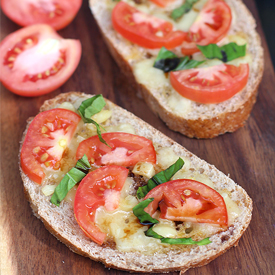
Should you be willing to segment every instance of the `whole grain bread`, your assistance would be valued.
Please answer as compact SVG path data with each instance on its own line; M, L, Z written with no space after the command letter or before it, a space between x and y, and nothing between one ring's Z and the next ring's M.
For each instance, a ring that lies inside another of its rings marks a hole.
M108 0L90 0L90 7L94 17L102 33L108 47L113 57L123 72L138 92L140 92L145 101L155 114L157 114L167 125L171 129L179 132L189 137L204 138L211 138L227 132L233 132L244 125L249 116L256 101L258 91L258 87L262 78L264 65L263 60L263 51L260 38L256 30L256 24L252 15L241 0L225 0L232 10L233 16L231 27L228 34L244 33L248 42L247 45L247 50L252 56L253 61L250 67L249 79L245 88L230 99L217 104L203 104L192 101L190 111L184 114L180 114L169 106L168 101L172 88L160 87L153 89L139 82L133 72L134 65L141 60L145 59L152 55L152 51L143 48L130 42L125 39L113 29L111 19L111 10L106 4Z
M190 160L190 170L196 170L205 175L213 182L216 190L227 190L230 194L232 200L237 203L240 210L240 214L226 230L218 233L210 237L212 243L204 246L191 245L181 253L172 250L168 254L156 253L152 255L146 255L139 253L120 252L113 246L108 246L108 244L98 245L85 235L75 220L73 208L71 204L62 201L59 208L50 202L50 197L47 197L41 192L42 186L30 180L20 167L20 169L26 196L36 217L40 218L47 229L58 239L66 245L73 251L81 255L91 258L92 260L102 262L107 268L113 268L135 272L158 272L181 271L181 273L191 268L201 266L206 264L225 252L231 247L237 245L240 238L250 223L252 212L252 201L243 188L234 183L231 179L218 170L213 166L202 160L154 128L132 114L107 100L106 100L108 108L111 109L113 114L110 120L110 125L117 125L123 123L128 123L134 126L137 135L144 136L162 147L170 147L177 155ZM92 96L74 92L62 94L45 102L39 111L43 111L58 107L63 102L70 102L77 105L81 101ZM23 142L27 131L28 125L21 141ZM28 126L32 120L30 117Z

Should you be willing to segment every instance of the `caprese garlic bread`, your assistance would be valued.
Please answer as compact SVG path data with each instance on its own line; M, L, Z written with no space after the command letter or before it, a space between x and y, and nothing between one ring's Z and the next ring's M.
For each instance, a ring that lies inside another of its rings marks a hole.
M172 129L190 137L203 138L211 138L226 132L232 132L243 126L245 121L248 117L256 100L257 90L263 74L263 51L259 36L255 30L256 25L252 16L241 0L123 0L119 1L105 0L90 0L90 6L93 14L102 32L110 51L122 70L141 94L151 109Z
M191 268L207 264L236 244L250 223L252 212L252 201L245 191L213 166L200 159L184 148L132 114L103 98L101 95L94 96L77 93L69 93L60 95L44 103L39 114L30 120L23 136L20 154L20 169L26 195L36 216L41 219L49 231L76 253L104 263L105 266L135 272L154 272L185 271Z

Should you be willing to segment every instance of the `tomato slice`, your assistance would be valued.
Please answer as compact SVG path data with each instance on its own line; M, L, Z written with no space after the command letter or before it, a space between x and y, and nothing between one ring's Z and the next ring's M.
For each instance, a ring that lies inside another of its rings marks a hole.
M171 49L182 44L186 33L179 31L173 31L173 26L171 23L142 12L122 1L117 4L113 10L112 15L112 21L114 29L118 32L125 38L136 44L143 47L152 49L164 47Z
M159 207L161 212L160 218L176 221L186 221L200 223L207 223L218 224L222 226L228 226L228 218L226 206L223 197L218 192L206 185L195 180L183 179L171 181L159 185L149 192L144 199L154 198L153 202L144 210L152 216Z
M186 55L191 55L199 50L195 45L206 45L219 42L227 33L230 27L232 19L231 8L222 0L209 0L205 5L199 14L196 20L192 25L182 45L182 53Z
M75 217L82 230L95 242L102 245L107 235L99 229L95 222L95 216L97 208L104 205L107 211L113 211L119 206L120 192L128 175L128 169L120 166L110 165L112 166L105 166L91 172L82 180L77 189L74 204L74 211Z
M48 167L57 170L61 168L60 162L64 152L70 142L71 139L81 118L78 114L69 110L56 108L58 109L53 109L40 113L34 118L29 127L22 146L20 160L21 158L21 166L24 173L32 180L40 184L45 176L45 174L42 167Z
M73 20L81 6L83 0L72 0L68 1L62 0L1 0L1 7L4 13L12 20L21 26L26 26L41 23L47 24L51 26L57 30L61 29L65 27Z
M66 82L73 73L78 65L81 55L81 45L79 40L64 39L56 33L49 25L40 24L23 28L7 36L0 44L0 70L1 72L0 79L4 86L11 91L19 95L26 96L36 96L48 93L56 89Z
M156 162L156 153L152 141L140 136L126 133L118 132L114 132L112 133L103 133L102 137L111 147L111 148L106 145L100 141L98 136L93 136L81 142L78 147L76 155L76 158L79 159L85 154L86 154L91 164L102 165L107 165L114 164L124 166L134 166L138 162L147 162L155 164Z
M233 65L224 64L220 64L212 67L200 68L171 72L170 75L170 80L171 84L176 91L183 96L194 101L205 104L210 103L217 103L222 102L230 98L243 89L246 85L248 80L249 72L249 64L241 64L237 67Z
M175 0L149 0L152 2L161 7L165 7L169 5L171 3L175 2Z

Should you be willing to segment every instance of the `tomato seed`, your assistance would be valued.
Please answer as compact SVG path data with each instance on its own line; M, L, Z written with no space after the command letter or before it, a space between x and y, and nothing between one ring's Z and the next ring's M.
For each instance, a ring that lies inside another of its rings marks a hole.
M44 134L48 131L48 128L45 126L43 126L41 130L41 133Z
M185 189L183 193L187 196L190 196L191 195L191 191L187 189L186 190Z
M33 150L34 155L35 154L39 153L39 152L41 148L39 147L35 147Z
M47 153L45 153L41 156L40 160L43 162L45 162L49 156Z

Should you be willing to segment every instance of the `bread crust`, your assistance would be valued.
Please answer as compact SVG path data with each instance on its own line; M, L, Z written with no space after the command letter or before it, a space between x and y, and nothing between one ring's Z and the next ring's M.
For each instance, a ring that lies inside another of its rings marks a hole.
M188 269L204 265L210 262L233 246L236 246L240 238L249 225L252 214L252 201L245 191L213 166L200 159L188 151L180 145L164 135L154 128L127 111L106 100L108 105L113 111L112 119L111 123L132 123L136 130L138 135L144 136L150 139L155 143L165 147L173 148L174 152L178 155L190 159L193 169L201 169L214 183L217 188L221 190L226 189L231 192L232 197L238 204L241 209L241 213L229 227L226 231L217 233L209 239L213 242L206 246L191 246L181 253L175 251L171 251L167 254L144 255L140 253L120 252L116 248L105 245L101 246L95 243L84 234L75 220L72 206L68 203L64 202L58 207L50 203L50 198L45 196L41 191L41 186L35 183L28 178L20 168L21 175L24 186L25 194L36 217L40 218L47 229L58 239L71 249L72 251L81 255L103 263L106 267L141 273L179 271L184 272ZM73 92L72 93L62 94L44 103L40 110L43 111L58 107L58 105L65 101L74 103L78 98L87 99L85 98L92 96L79 93ZM22 139L22 144L27 131L27 127ZM30 118L28 125L32 122Z
M97 0L90 0L90 7L110 52L122 71L136 90L140 93L151 110L163 120L171 130L177 131L191 138L212 138L227 132L233 132L243 126L248 118L256 101L259 85L262 79L264 67L263 50L260 37L256 31L256 24L253 17L241 0L225 0L235 12L238 21L231 29L232 33L240 31L244 32L247 36L249 45L248 50L253 54L253 65L250 70L250 74L247 86L241 92L225 102L218 104L202 104L204 105L202 114L197 113L194 118L179 114L168 105L164 95L165 91L155 91L138 82L133 71L133 64L141 57L131 59L127 58L125 54L127 46L135 52L138 47L141 52L141 47L130 43L115 32L111 25L102 21L106 19L107 15L102 10L105 6ZM193 102L194 113L203 105Z

